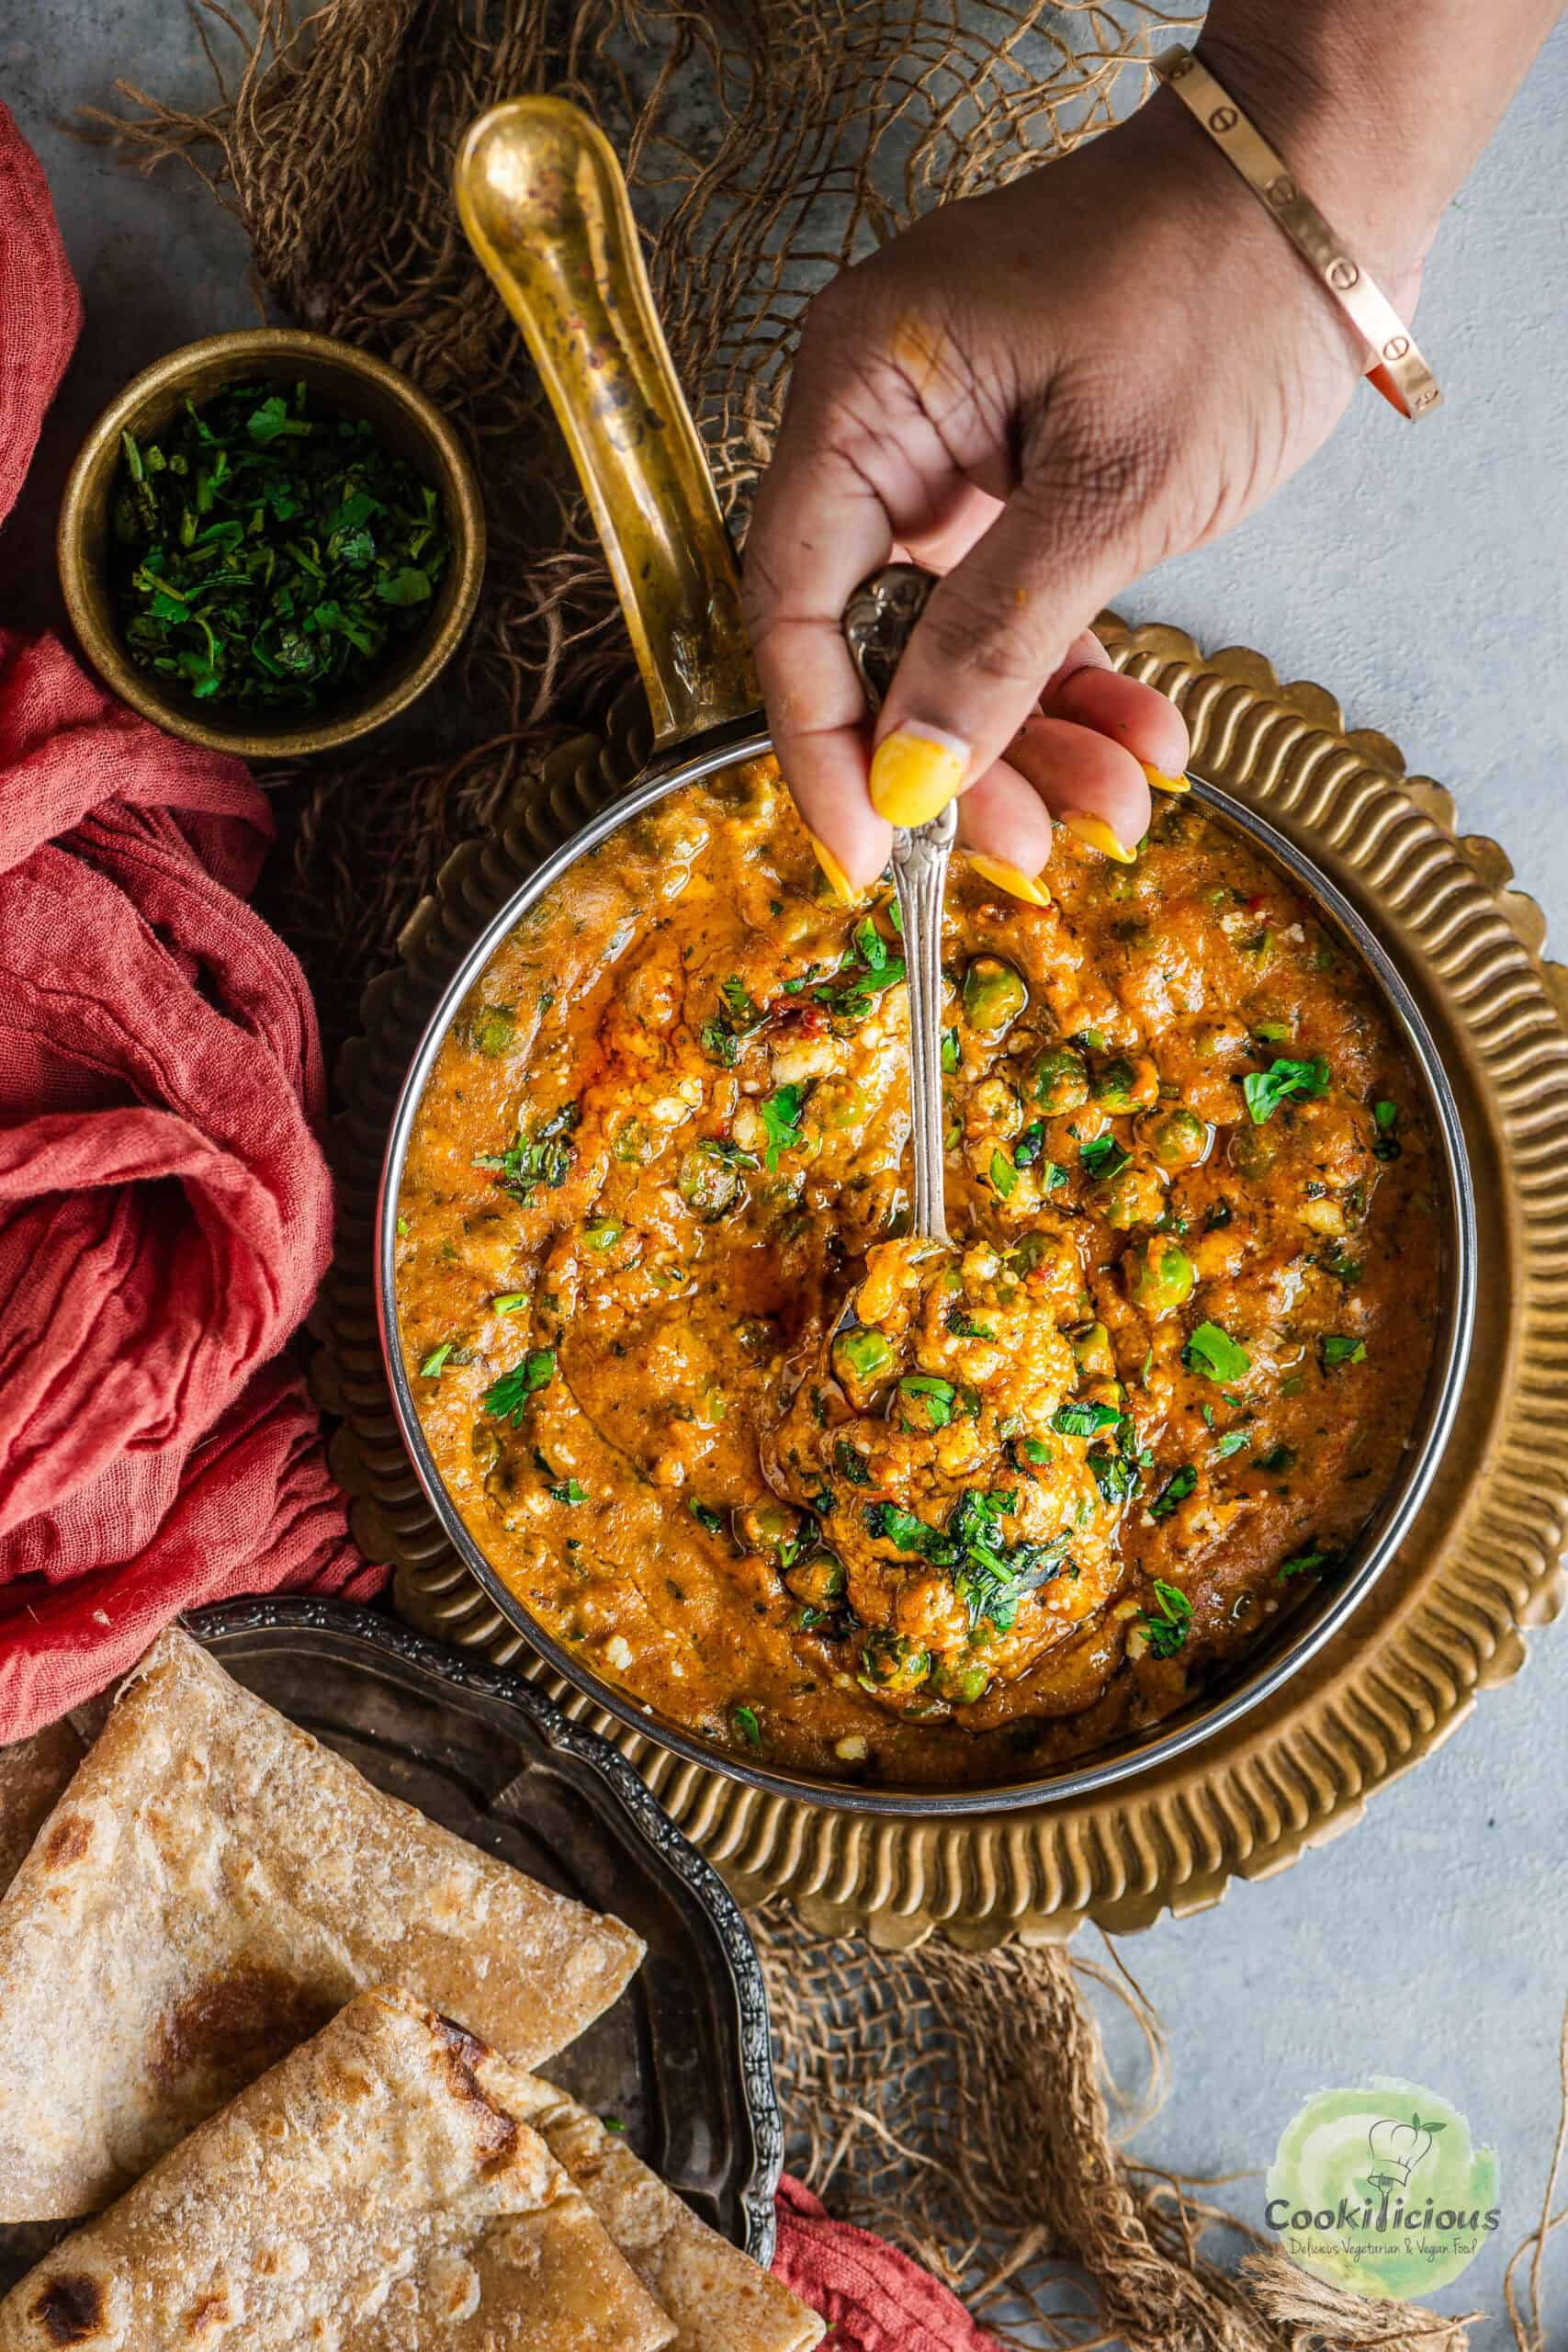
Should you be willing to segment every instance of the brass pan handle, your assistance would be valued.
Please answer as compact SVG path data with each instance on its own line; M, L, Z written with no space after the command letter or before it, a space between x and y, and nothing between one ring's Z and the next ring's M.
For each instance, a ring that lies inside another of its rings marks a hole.
M621 169L608 141L578 107L559 98L527 97L500 104L468 131L455 166L456 200L466 233L522 331L570 447L612 570L661 747L755 709L761 698L739 608L738 571L700 439L679 387L656 314Z

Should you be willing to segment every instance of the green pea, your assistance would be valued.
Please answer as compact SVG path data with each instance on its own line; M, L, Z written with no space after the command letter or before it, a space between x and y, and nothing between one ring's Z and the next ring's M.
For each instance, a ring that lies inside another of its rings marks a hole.
M1089 1099L1089 1076L1084 1058L1076 1049L1065 1045L1044 1050L1031 1064L1026 1079L1026 1089L1032 1101L1049 1114L1057 1115L1080 1108Z
M1278 1136L1270 1127L1248 1123L1236 1128L1231 1135L1227 1148L1227 1154L1231 1166L1242 1176L1250 1179L1265 1176L1274 1166L1279 1151Z
M734 1532L742 1549L776 1558L797 1538L801 1525L801 1514L791 1507L771 1497L739 1507L733 1515Z
M841 1600L845 1594L847 1583L846 1572L841 1562L830 1553L820 1552L785 1570L783 1580L787 1590L798 1600L809 1608L826 1610Z
M1210 1140L1208 1124L1190 1109L1178 1105L1140 1124L1140 1136L1161 1166L1172 1170L1196 1164L1203 1159Z
M1071 1335L1070 1342L1078 1368L1093 1378L1115 1378L1116 1363L1104 1323L1097 1321Z
M584 1227L582 1237L585 1246L596 1251L603 1252L612 1249L621 1237L625 1229L623 1220L611 1216L592 1218Z
M515 1007L502 1004L482 1007L470 1023L469 1033L471 1042L476 1051L489 1057L500 1057L513 1042L516 1025Z
M949 1704L958 1706L974 1704L984 1696L991 1679L987 1668L982 1664L945 1655L936 1660L930 1679L932 1694Z
M1024 980L1013 966L998 958L982 955L970 961L964 983L963 999L965 1016L972 1028L987 1036L999 1036L1024 1010L1029 999Z
M1110 1115L1125 1115L1139 1108L1147 1091L1132 1062L1124 1057L1116 1057L1103 1065L1091 1082L1091 1098Z
M697 1148L685 1153L677 1170L677 1185L682 1198L708 1223L723 1217L735 1204L742 1190L740 1174L729 1162Z
M1134 1244L1122 1261L1130 1298L1147 1314L1156 1320L1178 1311L1191 1295L1196 1277L1192 1261L1181 1249L1164 1236L1155 1235Z
M912 1691L928 1679L931 1667L931 1655L906 1637L885 1628L870 1633L861 1651L861 1679L876 1689L899 1693Z
M1143 1223L1154 1223L1164 1212L1164 1190L1155 1171L1134 1161L1099 1187L1099 1201L1107 1222L1113 1227L1122 1231Z
M840 1374L863 1386L876 1381L889 1370L894 1361L892 1348L884 1334L874 1327L857 1327L840 1333L831 1346L834 1368Z

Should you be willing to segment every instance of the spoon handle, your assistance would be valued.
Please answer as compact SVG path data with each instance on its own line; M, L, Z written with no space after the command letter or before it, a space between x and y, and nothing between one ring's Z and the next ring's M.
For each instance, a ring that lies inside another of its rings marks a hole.
M892 858L903 930L908 984L913 1168L912 1230L916 1238L948 1242L944 1207L944 1122L941 1066L942 989L941 955L945 880L958 820L955 804L952 803L935 819L917 829L896 831Z
M903 931L909 1007L913 1163L912 1229L916 1238L948 1242L944 1207L944 1121L941 1082L942 935L946 876L957 827L956 803L951 803L937 817L917 829L895 829L892 860ZM934 576L911 564L890 565L861 584L845 608L842 629L873 712L880 707L905 646L935 582Z

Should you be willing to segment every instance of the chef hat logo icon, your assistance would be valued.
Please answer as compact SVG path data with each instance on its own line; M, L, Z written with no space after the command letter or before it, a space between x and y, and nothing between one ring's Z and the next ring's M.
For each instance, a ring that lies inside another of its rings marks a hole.
M1368 2146L1375 2165L1382 2168L1371 2176L1371 2185L1408 2190L1411 2175L1430 2152L1434 2144L1433 2135L1446 2127L1440 2120L1425 2123L1415 2111L1408 2120L1385 2116L1373 2123L1367 2135Z

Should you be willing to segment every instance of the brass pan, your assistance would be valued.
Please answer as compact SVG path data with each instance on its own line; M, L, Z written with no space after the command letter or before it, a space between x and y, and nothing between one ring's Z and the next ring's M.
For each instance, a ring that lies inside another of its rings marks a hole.
M1140 672L1203 702L1197 789L1294 875L1371 972L1423 1077L1445 1154L1449 1282L1432 1389L1405 1474L1380 1512L1344 1584L1318 1597L1236 1683L1140 1744L1047 1780L987 1792L856 1792L748 1768L649 1716L554 1650L475 1551L434 1476L392 1341L386 1349L394 1409L437 1519L501 1613L506 1619L579 1694L621 1724L620 1739L676 1812L750 1888L785 1883L862 1914L892 1905L914 1925L931 1916L970 1919L989 1934L1023 1914L1064 1921L1089 1907L1123 1924L1170 1880L1213 1879L1305 1822L1314 1810L1252 1799L1199 1830L1129 1833L1145 1804L1212 1781L1219 1750L1282 1770L1289 1743L1268 1734L1315 1703L1294 1694L1325 1690L1325 1658L1353 1667L1373 1584L1393 1557L1431 1559L1452 1525L1453 1457L1443 1442L1477 1396L1463 1375L1475 1306L1478 1247L1468 1156L1478 1136L1495 1164L1498 1138L1448 989L1433 990L1432 921L1442 933L1458 910L1449 854L1424 855L1439 831L1340 736L1341 755L1296 711L1269 735L1263 695L1211 691L1168 631L1130 648ZM487 117L468 137L458 173L465 222L528 336L576 454L618 580L657 730L656 763L480 924L447 901L439 924L466 946L406 1078L379 1189L391 1201L422 1083L448 1020L500 938L534 898L628 815L692 776L766 751L730 554L695 435L670 377L613 156L579 115L555 101L525 101ZM358 1521L405 1561L405 1576L453 1585L450 1555L378 1442L369 1456L350 1443L338 1455L373 1506ZM956 1812L993 1816L941 1829L853 1824L821 1806L886 1811L934 1824ZM395 1334L388 1216L381 1218L378 1285L384 1338ZM328 1402L346 1403L367 1369L356 1357L351 1383L324 1374ZM1391 922L1382 885L1397 871L1404 899ZM1139 1788L1111 1804L1102 1792L1136 1772ZM1568 1124L1568 1071L1560 1067L1556 1114ZM810 1806L820 1827L804 1841L795 1816ZM1467 894L1498 920L1487 895L1466 872ZM390 1522L410 1523L411 1502L421 1523L412 1544ZM1277 830L1258 813L1259 800L1291 820ZM490 853L484 896L494 900L495 852ZM1435 1040L1422 1008L1444 1013ZM433 944L427 922L415 956Z

